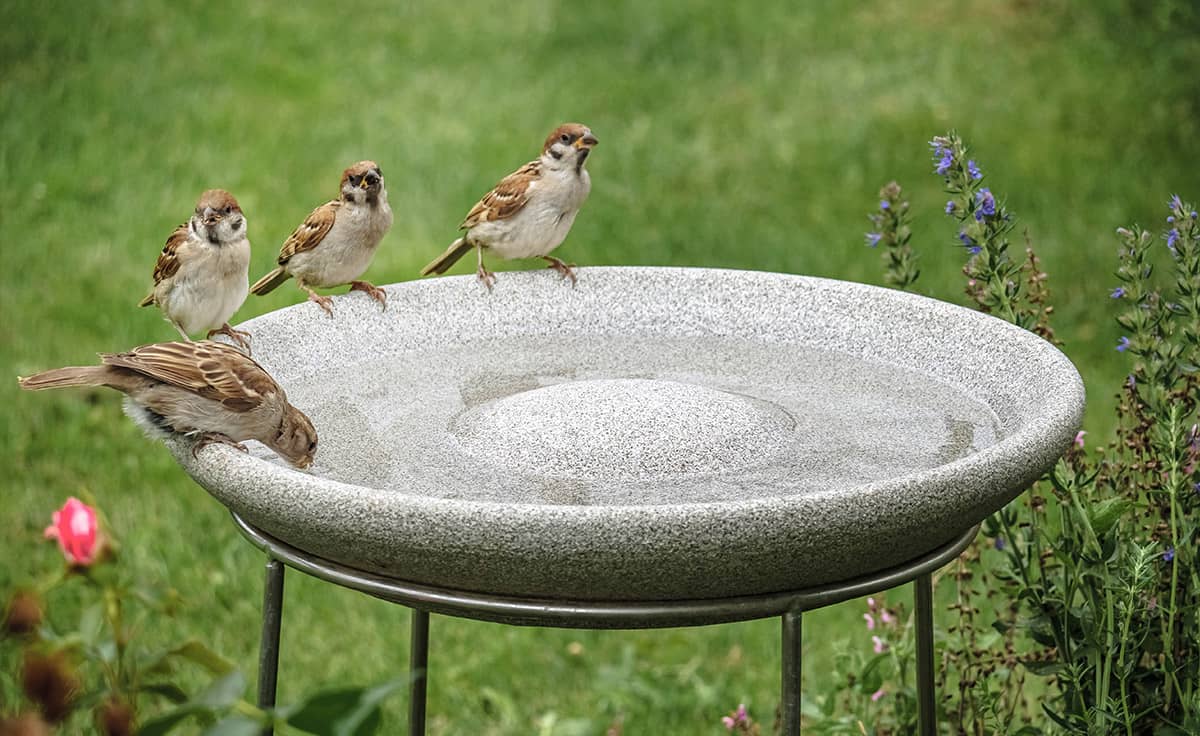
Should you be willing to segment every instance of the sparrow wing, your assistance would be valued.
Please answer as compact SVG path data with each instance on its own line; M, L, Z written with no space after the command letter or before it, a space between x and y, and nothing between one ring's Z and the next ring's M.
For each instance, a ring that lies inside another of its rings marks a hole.
M130 370L209 399L219 402L231 411L246 412L259 407L265 399L280 390L277 384L256 362L233 347L213 341L174 342L145 345L124 353L114 354L101 354L102 363Z
M291 258L298 253L313 249L321 242L331 229L335 221L337 212L342 204L340 200L333 200L313 210L300 226L292 233L282 246L277 262L282 266Z
M521 210L528 202L532 189L541 178L540 162L536 160L528 163L502 180L472 208L460 226L460 229L469 229L481 223L509 218Z
M156 286L162 281L174 275L180 267L180 251L187 241L189 237L188 223L183 223L178 226L167 239L154 267L153 278Z

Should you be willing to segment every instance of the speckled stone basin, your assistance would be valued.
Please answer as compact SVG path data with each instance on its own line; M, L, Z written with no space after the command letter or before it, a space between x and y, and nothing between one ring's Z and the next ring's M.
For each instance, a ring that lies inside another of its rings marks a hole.
M258 444L247 454L214 444L193 459L186 442L171 444L177 459L198 483L247 521L283 541L322 558L414 583L513 596L592 600L660 600L734 596L791 590L850 578L903 563L946 542L1006 503L1047 470L1073 439L1085 404L1082 383L1070 362L1050 344L1003 321L934 300L860 284L769 273L696 269L584 268L574 290L551 272L502 273L491 295L471 276L389 285L387 312L361 293L336 298L332 319L306 302L242 324L253 336L254 355L285 387L292 402L309 414L321 434L317 460L309 472L295 471Z

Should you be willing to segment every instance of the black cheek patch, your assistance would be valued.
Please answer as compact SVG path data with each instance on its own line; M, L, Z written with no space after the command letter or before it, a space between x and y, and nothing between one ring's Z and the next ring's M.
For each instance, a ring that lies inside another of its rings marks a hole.
M232 230L236 232L240 229L242 225L242 221L238 221L234 222L231 227Z
M548 151L556 160L560 160L562 158L563 154L557 151L553 147Z

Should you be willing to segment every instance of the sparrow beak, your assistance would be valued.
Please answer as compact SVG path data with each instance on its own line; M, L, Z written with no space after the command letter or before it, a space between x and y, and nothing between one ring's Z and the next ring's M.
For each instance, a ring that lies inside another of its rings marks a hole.
M360 188L365 190L369 188L372 182L365 176L360 183Z
M586 148L590 149L598 144L598 140L589 132L577 139L573 144L576 149Z
M218 213L210 207L206 207L203 214L203 223L207 226L215 225L221 219Z

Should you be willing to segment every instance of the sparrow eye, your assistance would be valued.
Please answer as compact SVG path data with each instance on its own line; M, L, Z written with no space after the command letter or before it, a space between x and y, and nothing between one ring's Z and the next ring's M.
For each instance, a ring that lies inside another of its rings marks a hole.
M565 144L570 143L570 137L568 134L564 133L560 136L560 141Z
M226 206L224 209L224 213L227 215L232 213L233 209L232 206Z

